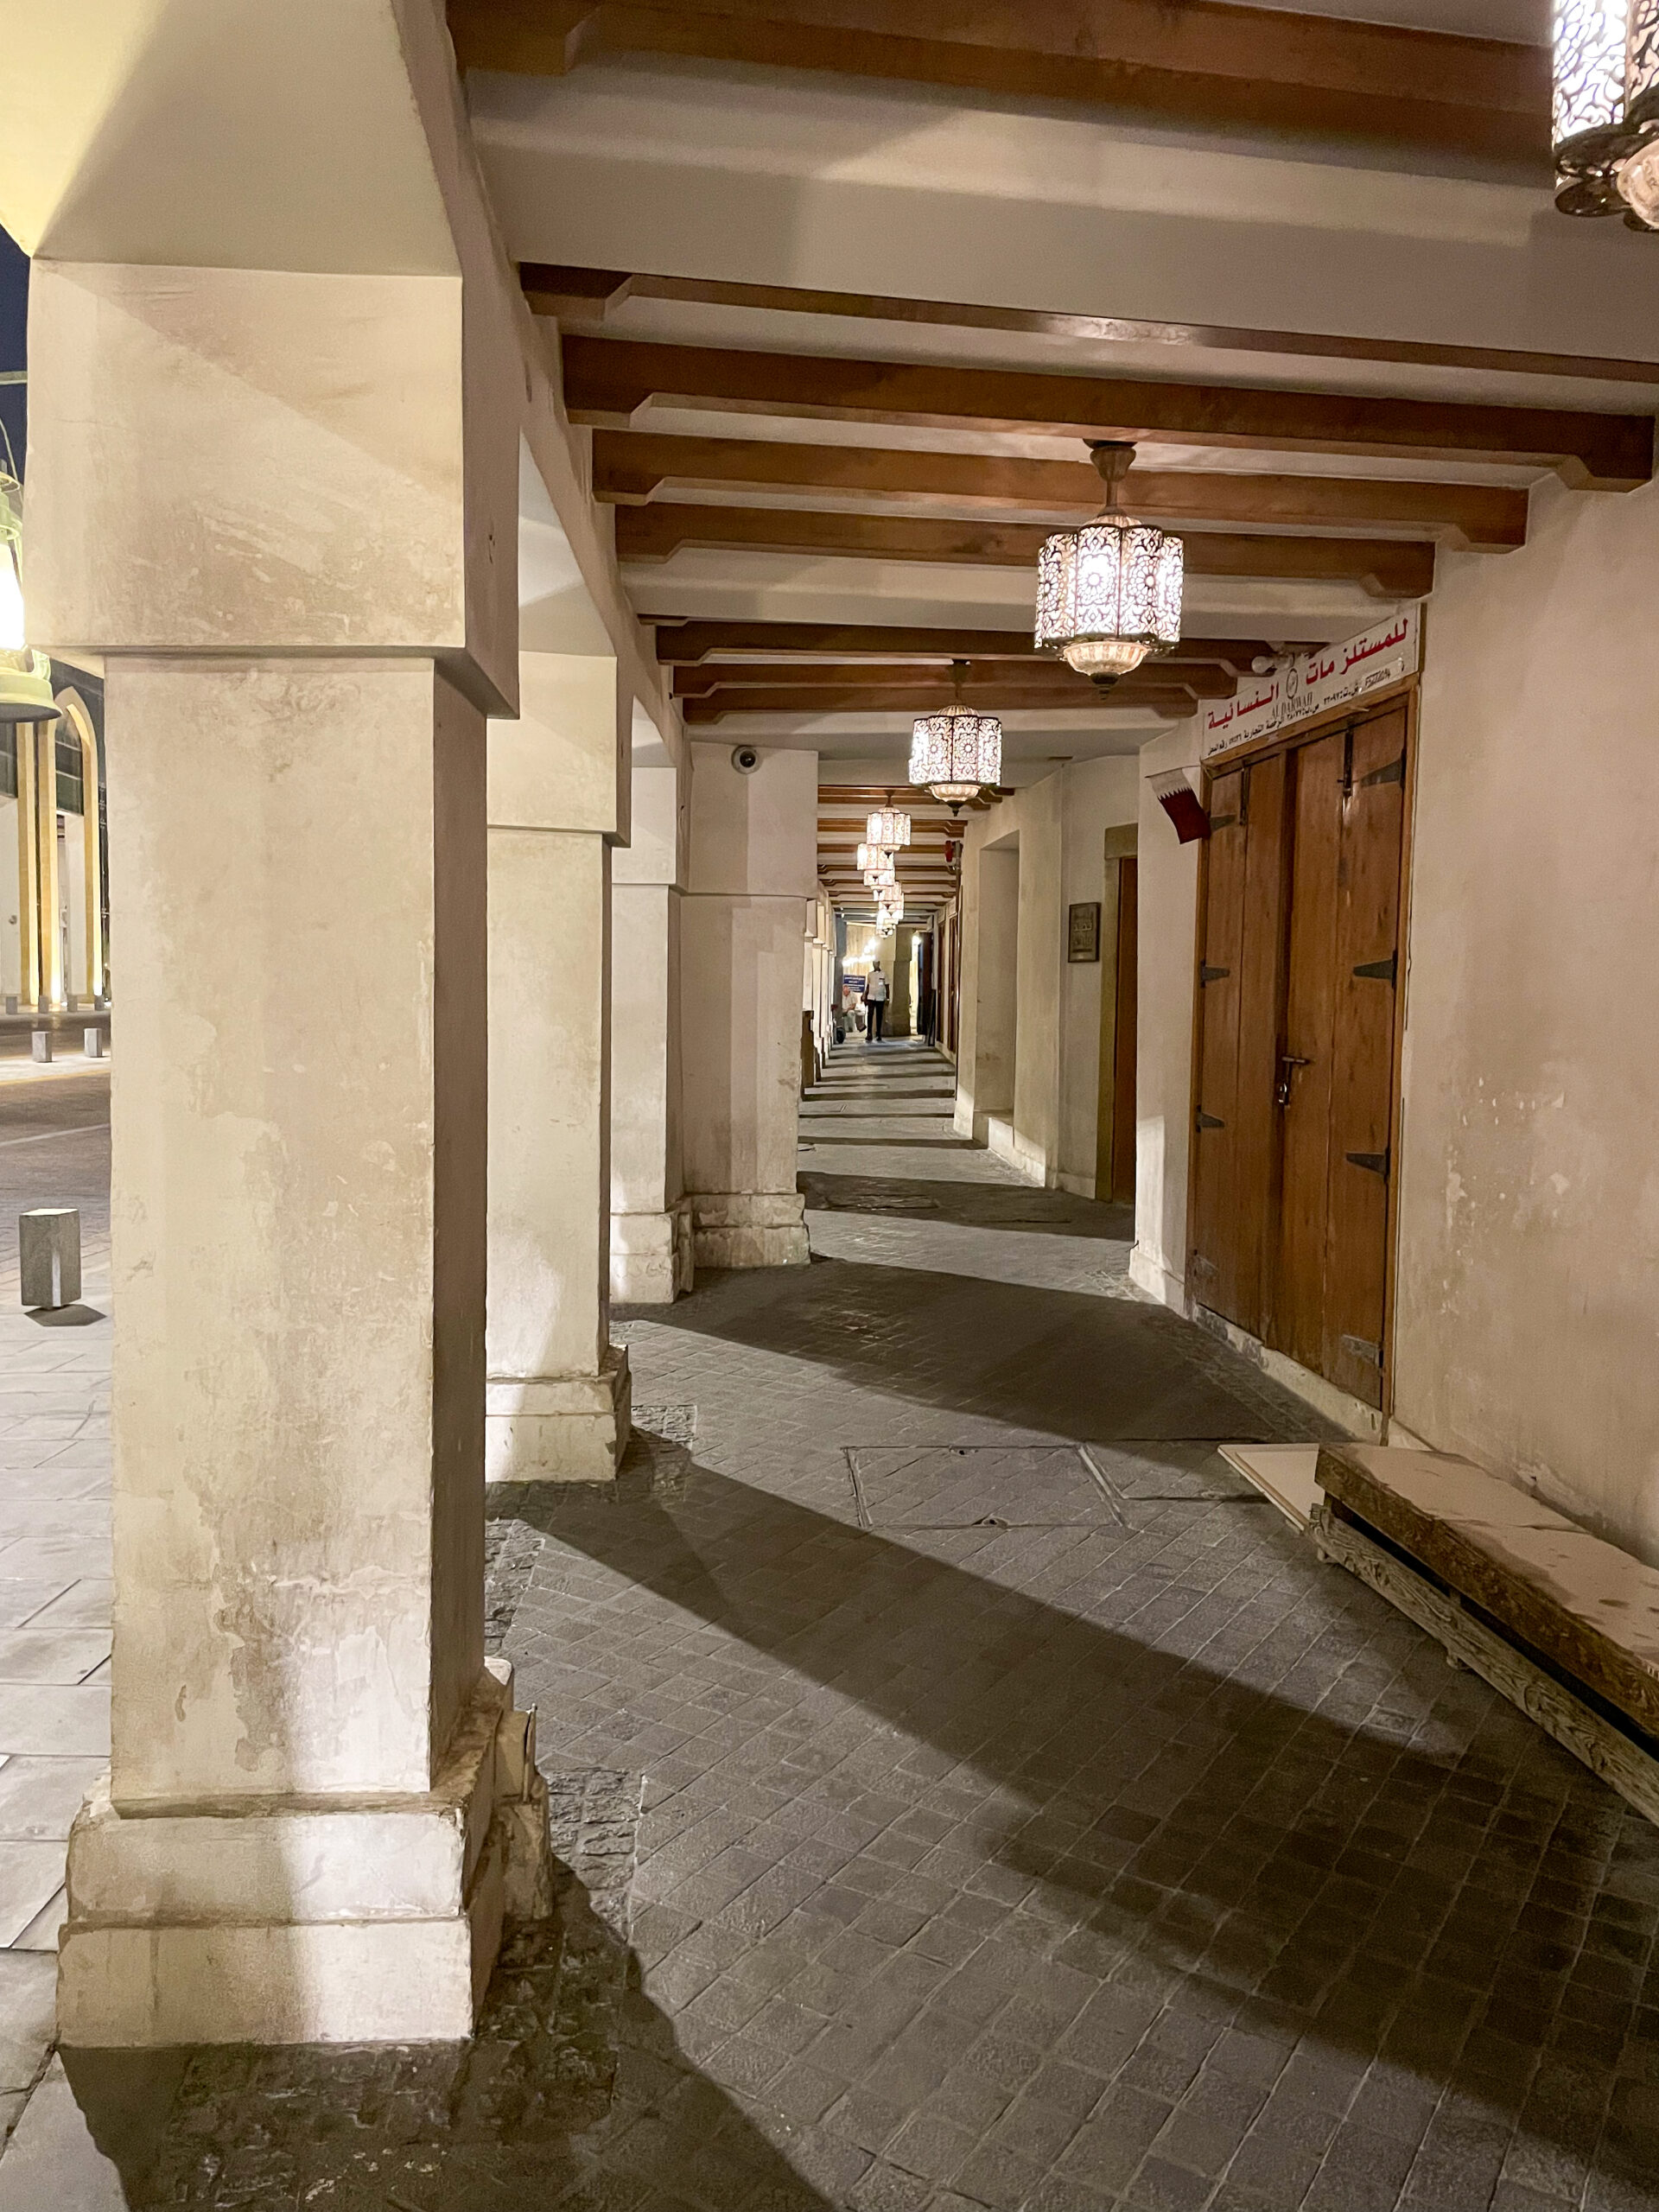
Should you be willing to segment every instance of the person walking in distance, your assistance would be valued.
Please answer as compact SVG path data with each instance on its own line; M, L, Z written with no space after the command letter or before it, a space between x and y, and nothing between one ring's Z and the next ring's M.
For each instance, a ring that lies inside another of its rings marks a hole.
M872 968L866 989L869 1042L883 1040L886 1008L889 995L888 982L878 961Z

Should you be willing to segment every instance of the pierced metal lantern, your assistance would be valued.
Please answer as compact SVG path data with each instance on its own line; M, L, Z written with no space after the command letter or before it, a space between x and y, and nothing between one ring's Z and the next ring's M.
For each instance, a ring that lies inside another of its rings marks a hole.
M994 788L1000 783L1001 768L1001 726L998 717L979 714L962 702L960 692L968 664L959 661L952 664L957 696L953 703L941 712L918 717L913 723L908 779L912 785L927 788L941 801L959 802L975 798L982 789Z
M908 846L912 841L912 821L909 813L886 808L871 812L868 819L867 836L869 844L890 852Z
M1628 226L1641 231L1659 229L1659 0L1555 0L1553 27L1554 70L1553 130L1557 207L1575 217L1622 214Z
M913 724L909 772L911 783L926 787L941 801L962 801L975 798L982 788L997 786L1001 779L1001 728L1000 720L957 703L938 714L918 718Z
M1167 651L1179 640L1184 573L1183 541L1119 511L1121 486L1133 461L1135 447L1121 442L1096 442L1090 448L1107 494L1101 515L1087 524L1050 536L1039 555L1034 638L1038 648L1058 651L1074 669L1106 690L1154 653Z
M856 864L861 872L872 868L879 868L889 863L893 858L893 849L874 843L860 843L856 849Z
M878 891L897 887L896 868L890 857L884 857L880 864L868 867L863 870L863 880L867 887Z

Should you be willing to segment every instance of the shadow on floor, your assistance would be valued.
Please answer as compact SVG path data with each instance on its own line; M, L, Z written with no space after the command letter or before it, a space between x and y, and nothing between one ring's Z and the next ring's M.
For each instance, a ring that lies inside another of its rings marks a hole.
M1066 1237L1084 1237L1132 1245L1134 1238L1133 1208L1088 1200L1064 1192L955 1179L946 1182L910 1178L855 1175L812 1164L798 1173L798 1185L810 1210L877 1211L899 1204L927 1202L926 1211L940 1220L969 1227L1016 1227ZM909 1149L914 1139L855 1141ZM951 1140L956 1149L973 1149L969 1139ZM828 1145L844 1141L824 1136L810 1141Z
M1134 1626L1111 1630L1007 1585L1031 1538L954 1531L984 1573L944 1556L949 1540L902 1545L713 1471L658 1444L654 1477L625 1478L615 1495L522 1493L502 1504L551 1534L536 1572L531 1630L545 1633L598 1561L631 1592L624 1649L654 1620L688 1615L772 1665L766 1679L829 1687L862 1728L925 1745L931 1827L899 1818L899 1831L935 1838L912 1878L944 1926L955 1896L982 1910L938 1997L938 2032L989 2016L1020 1974L1016 2035L1042 2039L1048 2059L1110 2081L1079 2179L1112 2196L1173 2113L1187 2126L1165 2195L1134 2193L1124 2204L1211 2203L1199 2174L1228 2169L1230 2209L1300 2205L1347 2108L1335 2212L1391 2205L1412 2170L1411 2205L1447 2212L1489 2204L1517 2123L1548 2202L1648 2207L1659 2202L1659 2011L1649 1969L1659 1916L1659 1834L1509 1707L1337 1567L1311 1571L1323 1616L1300 1621L1282 1584L1310 1574L1305 1542L1262 1507L1160 1504L1115 1578L1107 1548L1085 1581L1075 1530L1065 1532L1070 1579ZM775 1749L773 1770L747 1770L774 1792L832 1785L853 1735L853 1717ZM571 1624L586 1677L601 1678L603 1628ZM639 1684L623 1664L615 1727L626 1739ZM861 1994L842 1975L838 2033L856 2031ZM785 1689L772 1688L768 1728L782 1730ZM902 1814L897 1776L879 1801ZM1535 2202L1519 2181L1505 2205Z
M508 1936L474 2038L464 2045L231 2048L134 2054L80 2050L63 2055L72 2088L99 2149L116 2165L130 2212L190 2207L226 2212L518 2212L684 2211L741 2205L758 2212L831 2212L830 2203L728 2097L680 2053L671 2022L644 1995L632 1955L567 1876L553 1922Z
M685 1331L826 1368L850 1384L950 1411L966 1423L982 1418L1078 1441L1141 1439L1310 1441L1337 1433L1304 1403L1276 1387L1224 1344L1160 1306L918 1268L818 1258L810 1268L700 1274L696 1294L671 1306L626 1310L665 1331Z

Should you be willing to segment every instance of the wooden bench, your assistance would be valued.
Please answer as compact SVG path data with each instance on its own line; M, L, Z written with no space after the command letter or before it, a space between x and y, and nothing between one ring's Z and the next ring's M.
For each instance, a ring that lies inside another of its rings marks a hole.
M1324 1496L1312 1524L1321 1554L1352 1572L1443 1643L1449 1656L1481 1675L1651 1820L1659 1822L1659 1573L1523 1491L1452 1455L1360 1445L1322 1446L1315 1475Z

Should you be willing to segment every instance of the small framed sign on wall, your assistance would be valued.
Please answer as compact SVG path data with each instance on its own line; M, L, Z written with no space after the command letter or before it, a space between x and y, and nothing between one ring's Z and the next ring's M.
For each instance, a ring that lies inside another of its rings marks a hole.
M1071 904L1069 910L1068 959L1071 963L1096 963L1100 960L1101 902Z

